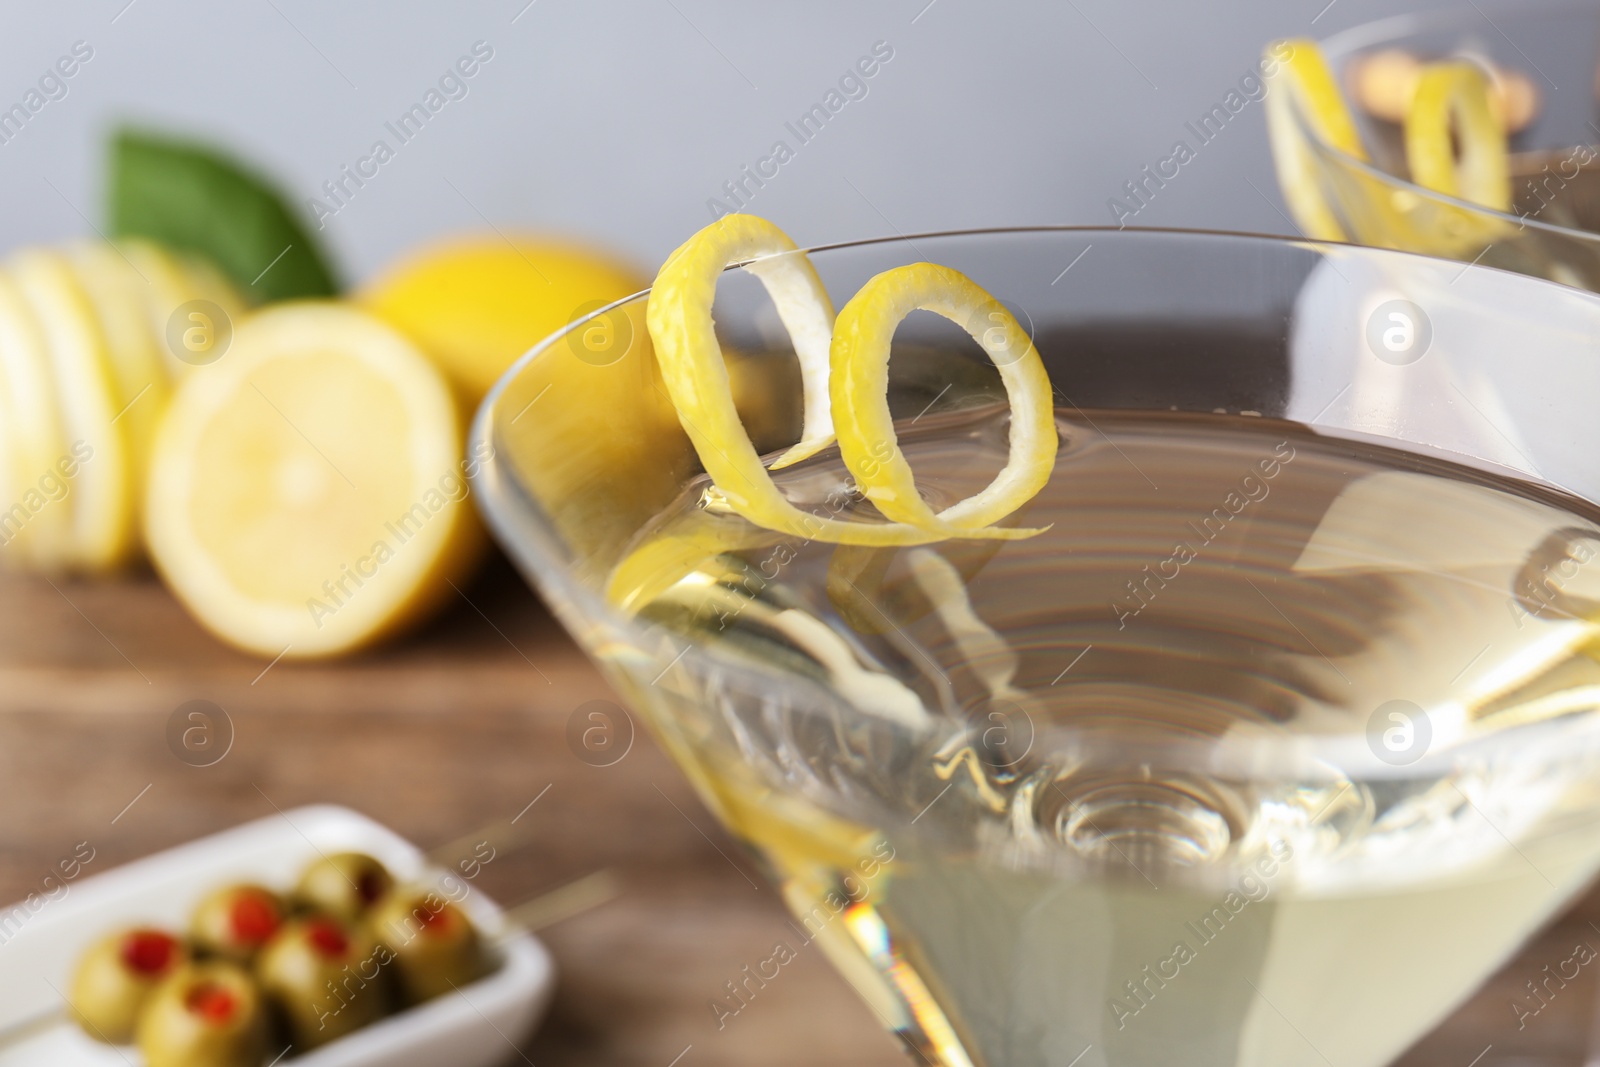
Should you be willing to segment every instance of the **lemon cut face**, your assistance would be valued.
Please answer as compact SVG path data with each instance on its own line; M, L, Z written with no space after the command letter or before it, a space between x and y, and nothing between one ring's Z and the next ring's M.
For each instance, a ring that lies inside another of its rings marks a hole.
M146 530L152 558L177 593L203 622L225 640L262 656L329 656L363 646L419 618L471 564L480 537L467 495L459 419L448 385L417 349L396 331L359 310L329 303L279 305L237 325L227 357L190 375L176 392L156 440L146 508Z

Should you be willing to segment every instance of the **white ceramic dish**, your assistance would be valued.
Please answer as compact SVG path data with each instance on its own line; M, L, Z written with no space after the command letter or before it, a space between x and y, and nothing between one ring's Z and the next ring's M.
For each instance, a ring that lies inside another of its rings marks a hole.
M80 953L95 940L121 926L144 922L182 931L190 911L204 893L232 882L253 881L285 890L303 867L320 854L349 850L365 852L380 860L403 882L427 882L445 872L429 867L421 850L383 826L349 809L314 805L275 815L73 882L30 915L0 949L0 1033L65 1007L62 997ZM299 1067L490 1067L517 1058L510 1044L526 1037L547 1005L554 985L554 965L544 945L530 933L508 929L500 909L471 883L452 882L470 889L458 903L494 947L496 969L463 990L396 1014L312 1052L281 1061ZM30 1029L25 1037L0 1047L0 1067L128 1067L141 1063L137 1049L104 1045L86 1037L63 1015L55 1023Z

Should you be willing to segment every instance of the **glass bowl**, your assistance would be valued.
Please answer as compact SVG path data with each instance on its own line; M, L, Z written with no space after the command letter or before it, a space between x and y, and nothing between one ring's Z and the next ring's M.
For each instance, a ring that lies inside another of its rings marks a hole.
M1553 650L1592 640L1600 602L1563 583L1556 615L1527 600L1550 538L1511 571L1473 571L1465 609L1449 596L1427 606L1426 624L1387 625L1383 582L1361 585L1342 632L1313 627L1293 586L1255 571L1248 609L1274 636L1235 635L1243 669L1201 662L1171 676L1161 698L1180 708L1243 685L1245 729L1108 733L1056 717L1051 700L1093 701L1140 676L1117 652L1161 649L1156 629L1120 627L1114 605L1063 640L938 618L966 635L956 643L927 640L933 622L869 596L865 606L773 553L746 566L749 614L722 620L622 611L608 594L609 576L671 505L713 510L697 456L662 387L645 322L647 292L600 310L528 352L486 398L471 435L479 501L501 543L728 829L753 850L795 916L794 935L739 982L772 982L793 953L814 940L889 1027L931 1064L1258 1067L1378 1067L1402 1056L1523 1055L1570 1063L1583 1054L1582 1026L1528 1023L1544 956L1516 957L1600 869L1600 665L1567 659L1558 710L1517 697L1487 718L1478 684L1515 695L1549 673ZM808 254L837 303L888 268L925 260L959 269L999 298L1034 339L1055 388L1065 439L1055 478L1071 477L1081 440L1106 440L1115 492L1134 492L1181 525L1185 486L1146 478L1135 420L1180 419L1197 431L1273 426L1369 454L1519 489L1559 512L1557 555L1599 533L1600 469L1586 435L1600 401L1600 297L1527 277L1392 251L1220 233L1043 228L921 235L814 249ZM749 273L730 268L719 285L715 318L741 417L763 454L797 440L802 412L793 350L772 305ZM951 322L913 315L896 332L888 392L897 419L952 425L994 409L1004 392L970 336ZM1435 719L1414 760L1384 757L1399 719L1338 683L1334 642L1385 661ZM945 657L958 644L1004 661L1010 639L1016 713L943 700L938 677L955 688L973 673ZM1479 540L1411 522L1407 489L1352 535L1431 554L1433 535L1471 557ZM814 608L816 623L790 643L751 645L751 621ZM1497 538L1491 500L1474 487L1463 523ZM1271 662L1322 677L1318 690L1275 682ZM1017 541L968 564L1004 575ZM1229 629L1237 606L1217 601L1194 616ZM1027 749L998 760L995 746L1027 730ZM732 1013L744 1002L732 983L711 1001ZM1061 537L1096 515L1058 515ZM969 579L970 607L983 616L982 582ZM827 452L793 471L836 469Z
M1293 134L1275 130L1276 143L1292 137L1304 146L1321 195L1341 232L1314 236L1458 259L1533 275L1588 289L1600 289L1600 157L1595 90L1600 72L1600 4L1477 4L1455 11L1387 18L1344 31L1320 43L1372 159L1361 161L1320 139L1311 124L1299 120ZM1427 189L1408 180L1399 126L1364 107L1355 80L1369 57L1396 49L1424 62L1453 57L1471 57L1518 75L1537 95L1533 120L1510 136L1512 203L1510 212L1495 211Z

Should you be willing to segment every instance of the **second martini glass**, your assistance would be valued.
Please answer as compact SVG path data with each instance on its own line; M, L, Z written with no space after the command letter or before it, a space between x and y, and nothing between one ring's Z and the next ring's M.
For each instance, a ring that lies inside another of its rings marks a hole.
M1322 139L1301 113L1294 131L1274 130L1274 142L1298 141L1311 165L1318 199L1325 203L1341 232L1317 235L1436 255L1522 272L1600 291L1600 147L1600 111L1600 3L1566 1L1475 4L1463 10L1394 17L1352 28L1320 43L1372 160L1361 160ZM1399 90L1373 72L1376 66L1430 62L1461 57L1502 70L1521 84L1525 110L1510 137L1511 207L1500 212L1420 186L1407 175L1400 125L1373 110L1374 97Z

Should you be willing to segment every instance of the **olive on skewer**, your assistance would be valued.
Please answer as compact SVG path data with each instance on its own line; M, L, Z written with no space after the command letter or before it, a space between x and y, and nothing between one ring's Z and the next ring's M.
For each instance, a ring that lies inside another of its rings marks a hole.
M478 933L461 909L429 889L408 889L391 893L372 911L369 921L370 934L393 958L388 964L395 972L405 1003L414 1004L450 992L479 978L484 970L484 953Z
M347 924L357 923L392 887L393 879L385 867L371 856L355 852L341 852L321 858L307 867L301 876L293 895L295 902L306 909L331 916Z
M121 931L98 941L81 958L70 985L69 1004L72 1015L86 1033L100 1041L124 1045L133 1039L138 1015L159 983L188 961L188 951L176 936L155 928L141 927Z
M241 963L248 963L277 930L284 920L286 910L278 895L259 885L242 884L226 887L210 894L198 905L191 919L191 938L199 954L224 957Z
M148 1067L257 1067L263 1060L266 1046L267 1020L260 992L247 972L235 962L213 960L182 966L158 986L141 1013L136 1030L137 1042Z
M313 1048L380 1019L389 1008L388 977L384 972L380 952L367 934L351 931L329 916L312 916L288 921L258 955L254 969L262 989L284 1023L295 1046L303 1050Z

